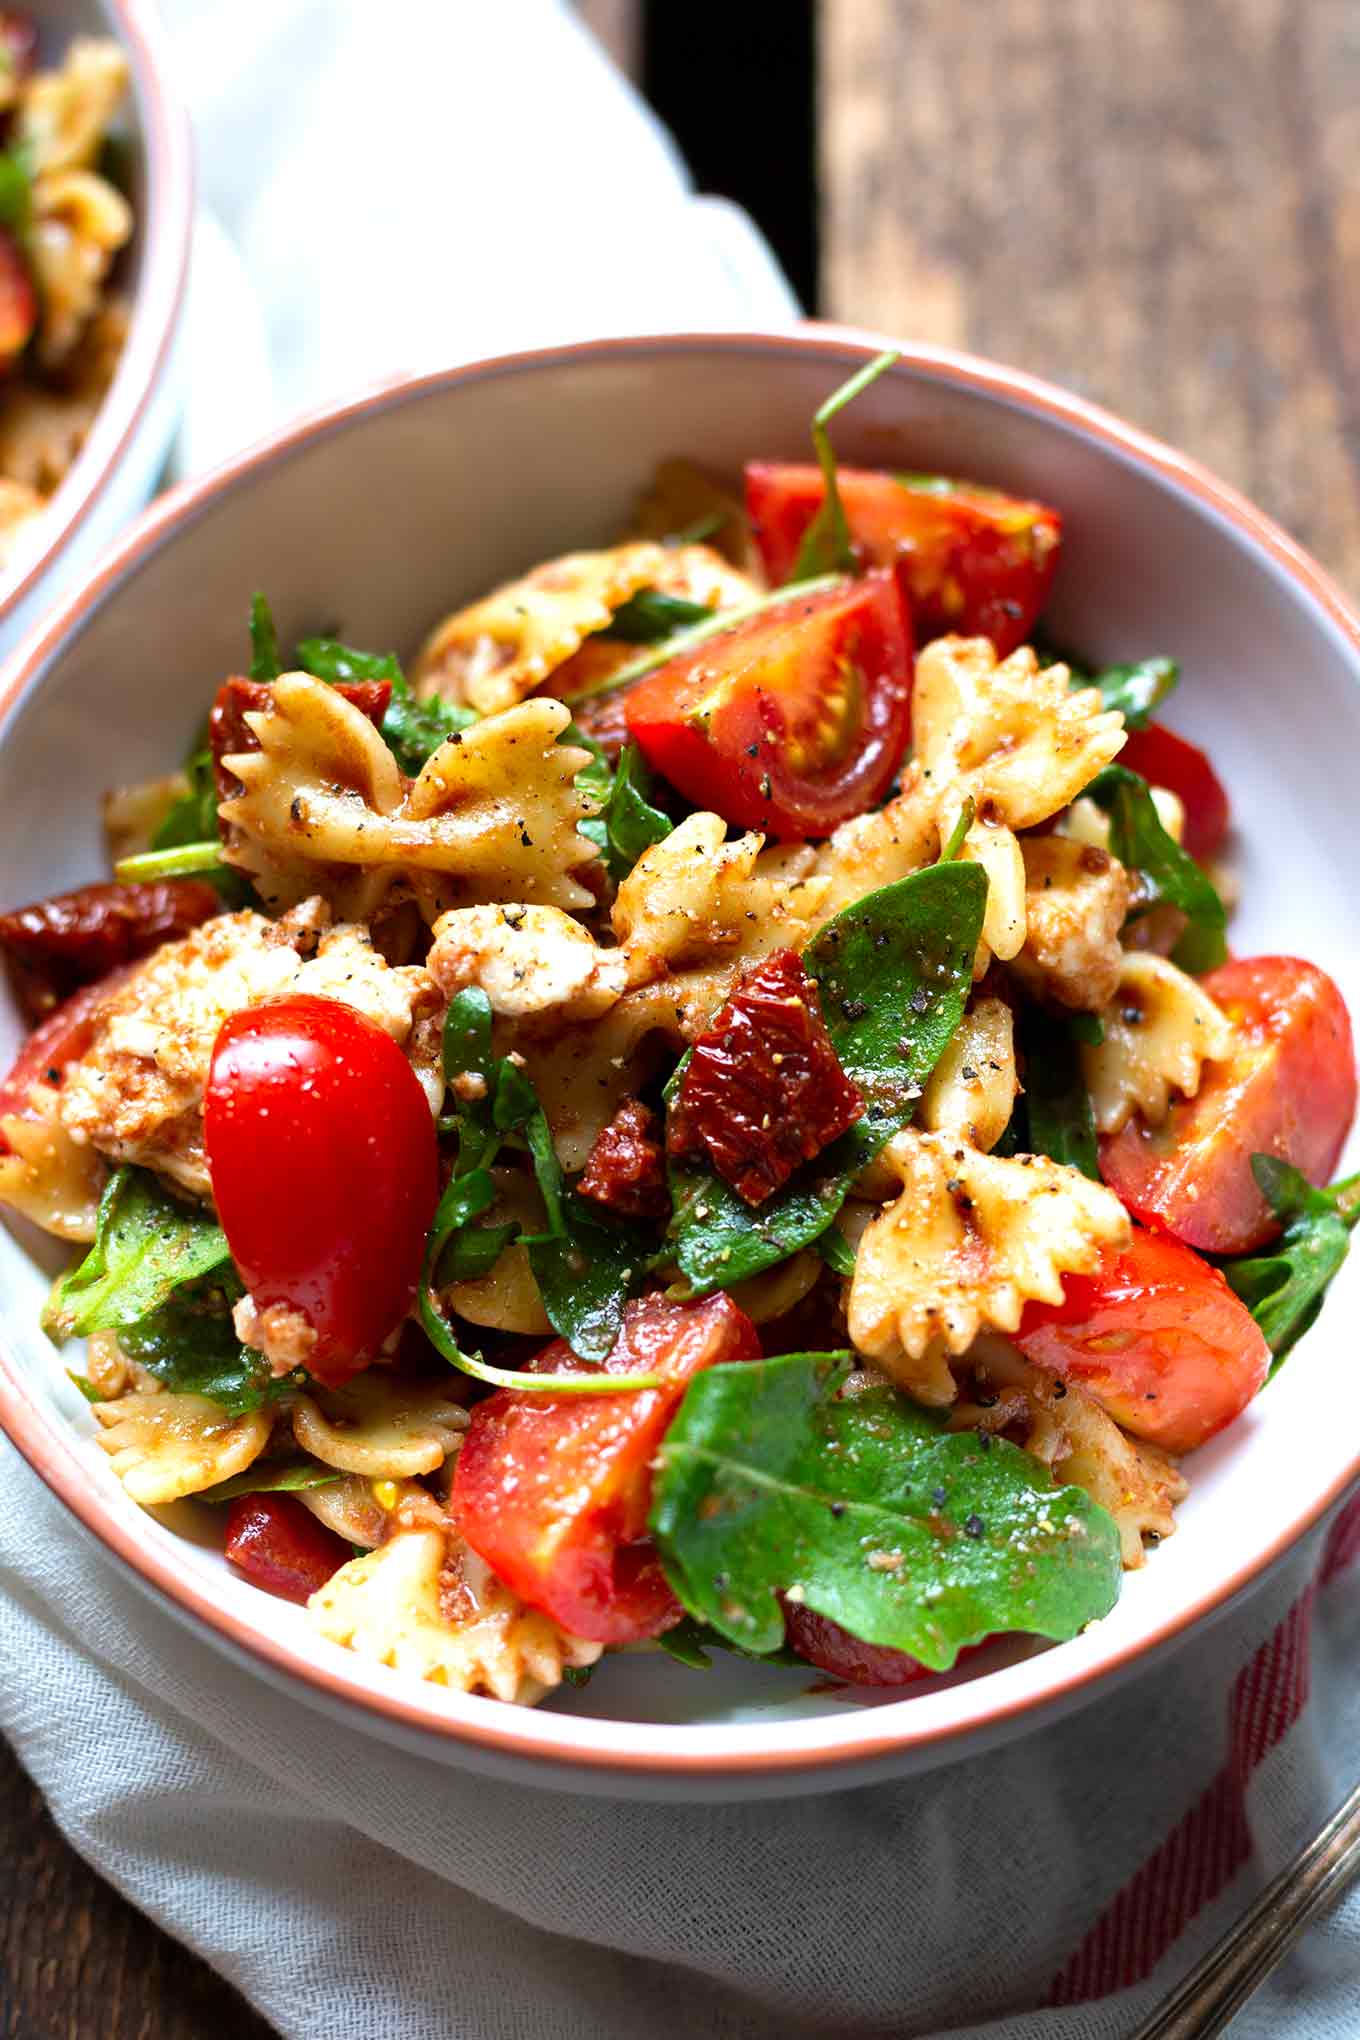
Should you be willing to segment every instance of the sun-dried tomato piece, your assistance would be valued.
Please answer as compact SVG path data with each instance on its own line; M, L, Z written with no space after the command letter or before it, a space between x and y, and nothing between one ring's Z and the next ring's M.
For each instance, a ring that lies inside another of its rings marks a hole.
M16 360L31 336L37 322L38 303L29 268L15 237L8 229L0 228L0 369Z
M611 765L616 765L629 739L626 711L627 689L593 696L571 704L573 717L577 727L603 750Z
M88 885L0 915L0 945L10 962L22 1007L31 1022L42 1019L79 988L181 936L222 909L222 899L214 887L202 881L182 879L136 884L101 883Z
M779 949L748 971L707 1032L696 1041L669 1127L667 1145L674 1154L704 1147L717 1171L749 1204L759 1204L779 1188L802 1162L812 1158L856 1121L863 1109L860 1094L840 1064L822 1018L818 987L793 951Z
M670 1202L664 1172L663 1149L655 1133L655 1115L639 1101L627 1099L595 1140L584 1172L576 1186L580 1194L628 1217L654 1217L666 1214Z
M209 715L208 733L214 768L214 778L219 799L230 799L241 791L240 782L224 768L223 757L259 749L259 740L245 719L246 712L259 712L270 707L271 683L234 676L225 681L218 692ZM335 684L334 690L362 712L376 726L380 726L391 699L391 683L387 679Z

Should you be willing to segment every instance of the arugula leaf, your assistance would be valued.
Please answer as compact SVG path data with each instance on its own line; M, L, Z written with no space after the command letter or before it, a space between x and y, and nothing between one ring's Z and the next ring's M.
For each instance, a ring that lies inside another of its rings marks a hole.
M652 644L663 641L680 630L704 621L713 613L708 605L697 603L653 589L643 589L632 596L614 612L610 623L601 635L606 638L641 644Z
M825 484L824 499L804 534L787 585L798 584L827 573L854 573L858 564L838 486L837 466L827 427L847 405L899 359L899 350L889 349L862 367L827 399L813 416L812 439Z
M462 732L478 719L474 710L433 697L423 702L415 699L395 653L370 654L325 637L312 637L299 642L295 654L301 669L331 685L369 680L389 681L392 693L379 730L404 773L416 777L429 757L452 735Z
M72 1370L66 1369L67 1377L87 1402L92 1405L102 1403L108 1399L91 1381Z
M1157 904L1166 903L1187 915L1187 925L1173 953L1174 962L1193 974L1205 973L1227 958L1225 907L1207 875L1163 827L1145 779L1117 763L1106 766L1084 791L1111 816L1111 851L1123 864L1142 873L1144 896L1133 913L1140 914Z
M840 1062L866 1101L862 1118L755 1210L702 1161L688 1156L671 1158L669 1168L674 1210L671 1229L678 1264L697 1295L732 1284L785 1258L823 1233L841 1207L852 1179L910 1119L921 1088L958 1025L969 991L986 896L986 876L975 862L935 865L878 890L842 910L803 952L803 964L820 986L824 1021ZM678 1090L686 1065L682 1062L667 1090L668 1104Z
M1023 1098L1028 1152L1042 1154L1062 1164L1076 1168L1093 1181L1100 1182L1095 1126L1073 1022L1030 1004L1020 1017L1020 1041L1024 1059L1024 1093Z
M1247 1305L1266 1338L1277 1366L1318 1316L1326 1290L1347 1256L1350 1232L1360 1220L1360 1174L1323 1189L1311 1185L1299 1170L1275 1157L1257 1152L1250 1160L1257 1185L1284 1227L1270 1253L1224 1263L1224 1272L1231 1287Z
M166 813L152 838L151 850L160 851L215 838L217 831L217 795L214 780L212 755L207 743L195 745L186 762L184 770L189 782L189 789Z
M742 1658L767 1664L782 1664L808 1672L809 1662L787 1647L767 1652L747 1651L712 1627L687 1615L656 1639L659 1646L678 1663L695 1670L711 1670L711 1650L719 1649Z
M270 682L279 677L282 670L276 630L269 602L262 592L257 591L252 598L250 621L251 658L248 676L255 681Z
M1114 709L1123 714L1127 728L1134 730L1144 727L1155 709L1176 687L1179 676L1179 663L1167 657L1155 657L1136 662L1109 666L1088 677L1073 673L1073 687L1092 686L1100 690L1106 709Z
M438 1351L457 1368L494 1385L552 1393L613 1393L657 1385L656 1375L530 1374L498 1368L461 1349L432 1292L435 1279L461 1279L453 1271L470 1256L484 1274L515 1228L467 1228L495 1202L492 1168L505 1141L517 1137L528 1147L548 1219L548 1231L524 1240L550 1323L583 1359L603 1359L616 1340L627 1298L642 1287L650 1252L636 1228L600 1221L565 1186L547 1121L531 1083L508 1058L496 1058L492 1043L492 1011L485 992L472 986L451 1000L443 1035L443 1068L455 1100L447 1124L458 1136L458 1158L428 1234L419 1298L421 1322Z
M101 1329L116 1330L139 1322L160 1308L177 1288L219 1271L234 1273L225 1236L209 1212L174 1200L147 1170L124 1165L113 1173L100 1199L95 1240L84 1260L58 1280L42 1313L42 1325L56 1343Z
M674 827L668 816L649 802L651 776L636 744L627 744L613 774L598 746L591 747L599 754L575 776L577 786L599 799L602 777L606 787L599 810L580 824L580 832L599 847L610 876L617 883L626 877L645 850L668 837ZM572 727L564 735L563 741L578 739L589 746L590 742Z
M118 1342L124 1353L154 1374L168 1390L207 1396L235 1415L253 1410L295 1385L289 1377L274 1377L262 1354L240 1343L226 1308L199 1290L174 1294L141 1320L118 1327Z
M192 1499L213 1504L224 1503L241 1496L270 1492L290 1492L331 1484L345 1477L336 1470L308 1459L269 1466L259 1462L242 1473L197 1492Z
M1065 1641L1113 1607L1120 1587L1120 1540L1114 1520L1077 1487L1057 1488L1039 1462L1007 1441L948 1431L946 1414L921 1408L885 1384L845 1398L837 1394L849 1370L849 1354L801 1353L770 1360L718 1365L695 1376L662 1445L649 1523L668 1579L687 1611L747 1650L764 1653L783 1642L784 1624L776 1594L797 1587L804 1604L866 1642L907 1651L933 1670L948 1670L960 1650L998 1632L1023 1632Z
M167 812L153 835L149 852L118 861L114 874L122 883L201 874L215 884L229 906L246 905L254 893L246 875L223 862L217 814L218 801L212 752L200 737L189 754L184 769L189 782L188 790Z
M26 241L32 222L32 170L26 145L21 144L14 148L0 152L0 225L14 233L22 242Z

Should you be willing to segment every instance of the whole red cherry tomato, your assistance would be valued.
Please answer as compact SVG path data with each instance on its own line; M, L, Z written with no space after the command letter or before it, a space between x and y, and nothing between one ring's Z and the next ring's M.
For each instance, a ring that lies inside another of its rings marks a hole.
M352 1555L344 1541L316 1520L295 1497L278 1492L241 1496L229 1505L225 1557L255 1585L282 1598L304 1604Z
M1332 1175L1356 1108L1356 1072L1349 1017L1337 986L1323 971L1288 956L1229 961L1200 980L1238 1029L1237 1045L1230 1059L1207 1065L1197 1097L1177 1100L1163 1125L1150 1130L1139 1117L1100 1143L1100 1172L1134 1216L1206 1252L1233 1254L1251 1250L1273 1237L1279 1228L1252 1175L1251 1155L1261 1151L1289 1162L1318 1184Z
M612 1373L655 1372L664 1378L657 1389L611 1395L553 1397L534 1391L499 1390L475 1406L456 1464L448 1510L465 1540L523 1600L551 1614L570 1633L613 1646L653 1637L672 1625L681 1614L647 1533L652 1461L692 1375L714 1363L757 1358L761 1350L754 1327L727 1295L719 1293L696 1303L673 1303L653 1294L629 1306L622 1333L603 1366ZM578 1370L581 1364L564 1341L556 1341L529 1364L536 1371Z
M1231 824L1228 796L1205 751L1154 719L1142 728L1129 731L1118 763L1141 775L1150 785L1166 787L1178 796L1185 810L1184 847L1197 860L1209 859L1221 846Z
M692 800L741 828L757 828L783 841L825 836L841 821L874 805L887 790L906 747L910 727L911 649L910 624L894 574L880 571L779 605L662 664L623 696L628 730L651 765Z
M1129 1247L1106 1254L1094 1275L1066 1275L1062 1305L1027 1304L1016 1343L1032 1363L1085 1388L1122 1427L1175 1453L1190 1452L1234 1420L1258 1392L1269 1372L1270 1352L1263 1333L1218 1270L1174 1238L1135 1227Z
M37 1087L58 1088L67 1065L84 1053L91 1043L99 1011L129 977L132 966L123 966L75 993L45 1019L27 1036L11 1069L0 1082L0 1118L28 1114L30 1093ZM8 1150L0 1136L0 1154Z
M1001 657L1027 640L1048 593L1061 543L1061 517L1041 503L1016 499L978 485L940 477L905 475L840 467L839 490L855 548L866 566L889 567L901 561L919 643L948 632L990 637ZM788 580L803 536L824 500L824 482L818 466L756 462L746 468L746 504L768 578L776 587Z
M303 1314L319 1337L306 1366L321 1381L336 1384L366 1364L406 1313L416 1289L426 1234L437 1200L437 1146L429 1107L414 1072L395 1042L367 1017L334 1000L299 995L239 1012L225 1021L214 1047L204 1104L205 1144L214 1197L234 1260L257 1305L283 1305Z

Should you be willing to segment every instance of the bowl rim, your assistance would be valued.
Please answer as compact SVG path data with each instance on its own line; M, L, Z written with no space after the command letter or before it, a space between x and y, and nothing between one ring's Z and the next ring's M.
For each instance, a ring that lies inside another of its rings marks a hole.
M952 1717L942 1722L925 1694L830 1721L825 1717L702 1725L563 1716L420 1685L311 1640L315 1656L243 1620L158 1548L144 1544L88 1480L67 1426L28 1394L16 1359L0 1336L0 1424L44 1483L141 1583L273 1682L298 1682L312 1705L381 1718L373 1725L426 1742L469 1744L489 1761L519 1760L538 1768L543 1783L567 1769L612 1775L621 1790L650 1776L673 1785L824 1772L829 1786L849 1782L846 1771L909 1756L947 1758L958 1743L997 1737L1022 1717L1030 1727L1087 1700L1121 1673L1140 1665L1240 1595L1321 1519L1360 1474L1360 1444L1276 1534L1182 1608L1174 1609L1136 1637L1093 1648L1100 1624L1073 1643L947 1690ZM55 656L130 573L225 495L362 419L444 391L510 375L610 358L667 358L697 351L770 352L822 361L841 353L847 364L895 345L906 373L1027 409L1183 491L1274 565L1336 627L1360 669L1360 618L1331 576L1271 519L1200 464L1102 408L1037 378L956 350L906 343L851 325L810 321L797 328L647 334L583 341L495 356L415 376L389 376L338 402L308 411L215 468L163 495L104 555L90 576L33 629L0 672L0 741Z
M42 512L40 547L26 556L22 570L0 596L0 631L54 567L86 518L111 485L164 383L188 290L195 198L194 152L188 111L171 84L174 65L167 31L151 0L105 0L110 29L129 59L145 160L145 203L134 229L140 243L140 267L129 330L115 373L80 452Z

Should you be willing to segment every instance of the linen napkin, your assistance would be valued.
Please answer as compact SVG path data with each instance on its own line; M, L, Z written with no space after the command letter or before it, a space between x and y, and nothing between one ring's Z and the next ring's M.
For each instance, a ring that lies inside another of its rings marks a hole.
M871 2035L987 2040L1121 2040L1346 1793L1360 1743L1359 1499L1205 1635L1064 1724L915 1780L781 1803L649 1807L489 1782L338 1728L232 1665L129 1583L7 1447L0 1448L0 1720L74 1846L135 1903L228 1976L286 2036L348 2040L613 2040L683 2033L732 2040ZM175 0L170 9L198 127L205 195L237 250L216 247L192 326L185 459L372 376L590 332L780 321L798 309L758 235L737 209L694 197L671 143L565 9L547 0L334 6L315 0ZM1315 1929L1240 2020L1241 2040L1354 2040L1360 1975L1360 1894ZM269 369L223 399L223 379L259 332Z

